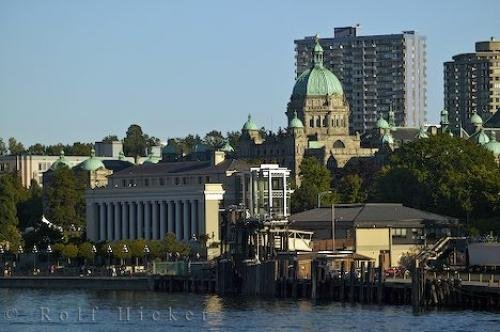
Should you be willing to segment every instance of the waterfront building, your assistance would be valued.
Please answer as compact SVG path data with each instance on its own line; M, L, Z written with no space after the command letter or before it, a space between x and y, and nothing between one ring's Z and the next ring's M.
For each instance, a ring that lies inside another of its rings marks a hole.
M324 49L324 66L335 74L341 83L347 100L350 106L349 123L350 133L363 133L368 130L374 128L380 115L388 113L392 104L396 125L400 127L420 127L426 120L426 45L425 38L414 31L404 31L398 34L372 35L358 35L360 26L334 28L334 38L323 38L319 40ZM298 78L308 69L313 57L312 51L316 45L315 37L306 37L295 41L296 73Z
M334 224L335 244L335 249L344 249L351 250L358 254L372 258L378 266L380 255L384 261L385 267L400 265L400 261L405 253L418 253L426 244L430 244L446 236L455 235L459 221L458 219L404 206L396 203L368 203L364 204L336 204L333 211L332 207L324 208L318 208L290 215L290 227L301 230L314 232L313 239L313 247L315 251L332 250L332 224Z
M444 99L445 107L450 113L450 126L456 134L463 126L471 135L474 131L474 127L470 125L472 116L476 113L486 121L495 114L500 106L500 42L492 38L488 41L480 41L475 44L475 52L460 54L453 56L452 61L444 62Z
M86 191L86 213L87 237L93 241L113 241L125 239L139 239L160 240L168 233L174 233L179 240L186 241L201 235L208 235L209 243L219 242L219 207L241 203L241 194L238 190L239 186L239 178L235 175L240 171L249 170L248 165L244 162L225 158L224 152L215 151L211 161L190 161L147 163L128 168L109 176L107 186Z
M240 158L259 160L266 163L276 163L290 169L299 183L298 170L303 158L309 156L316 158L332 170L343 167L351 158L370 157L375 153L376 149L361 147L361 139L359 134L349 135L349 105L341 83L337 77L328 69L324 65L324 50L317 38L312 52L313 56L307 71L303 72L296 82L286 112L288 123L287 131L268 137L264 137L250 115L243 126L241 138L236 154Z

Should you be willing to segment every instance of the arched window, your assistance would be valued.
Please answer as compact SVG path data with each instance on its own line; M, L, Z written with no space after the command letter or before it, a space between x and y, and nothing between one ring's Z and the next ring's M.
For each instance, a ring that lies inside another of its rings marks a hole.
M323 127L327 127L327 118L325 115L323 118Z
M312 117L310 120L310 127L314 127L314 120Z
M338 140L334 142L333 147L333 148L340 149L344 149L345 147L344 143L342 141Z
M337 167L337 163L336 159L332 156L331 155L327 161L327 168L331 170L336 169Z
M321 127L321 122L320 117L316 117L316 127Z

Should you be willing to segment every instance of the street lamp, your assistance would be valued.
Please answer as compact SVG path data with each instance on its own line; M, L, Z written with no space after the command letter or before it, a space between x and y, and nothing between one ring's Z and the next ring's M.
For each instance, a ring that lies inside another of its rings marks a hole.
M111 247L108 243L107 251L108 257L108 269L111 265L111 255L113 252Z
M330 191L324 191L317 194L317 207L320 208L321 206L321 199L323 195L324 197L324 195L332 193L332 191L328 190Z
M125 243L122 248L122 252L124 255L128 254L129 251L127 246ZM125 258L122 258L121 265L125 265L125 261L124 263Z
M4 248L1 244L0 247L0 254L1 258L0 263L1 261L1 266L0 270L2 274L0 275L3 276L4 276L4 252L5 254Z
M148 265L147 259L150 252L150 250L148 246L147 247L147 243L144 247L143 251L144 253L144 266L146 270L147 267L147 263Z
M36 260L38 252L37 246L35 245L34 245L32 250L33 258L33 274L35 274L35 270Z
M49 243L47 246L46 252L47 254L47 263L49 275L51 273L50 266L50 254L52 253L52 249Z
M95 266L95 256L97 252L97 250L95 246L96 245L92 245L93 260L93 264L91 265Z

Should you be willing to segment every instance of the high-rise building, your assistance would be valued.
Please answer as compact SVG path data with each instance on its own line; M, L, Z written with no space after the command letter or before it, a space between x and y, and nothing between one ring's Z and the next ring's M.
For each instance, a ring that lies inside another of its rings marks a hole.
M470 124L470 119L476 112L486 121L495 113L500 106L500 41L496 41L492 37L490 41L477 42L475 45L475 53L470 53L460 54L453 56L451 61L444 63L444 104L450 115L450 126L454 132L458 132L461 126L462 127L473 133L473 129Z
M367 130L375 127L379 115L388 115L391 105L395 115L396 125L418 127L426 121L426 49L425 38L413 31L404 31L400 34L358 36L359 31L358 27L350 27L334 28L334 38L321 38L320 42L324 49L324 65L337 76L342 84L350 109L349 129L352 134L356 132L363 133ZM312 53L315 43L315 37L307 37L295 41L296 49L296 73L298 78L310 66Z

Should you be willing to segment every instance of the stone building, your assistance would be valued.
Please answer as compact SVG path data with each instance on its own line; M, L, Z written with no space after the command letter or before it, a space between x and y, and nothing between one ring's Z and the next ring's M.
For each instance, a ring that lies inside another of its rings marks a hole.
M288 127L286 133L280 133L273 137L264 138L250 115L243 127L241 139L237 152L238 158L256 159L268 163L277 163L290 169L294 174L297 180L298 170L303 158L309 156L315 157L326 165L331 170L344 166L351 158L372 156L377 150L372 148L362 148L360 134L349 135L349 106L341 84L335 75L323 65L323 50L317 38L313 53L313 60L309 69L303 72L296 81L286 112Z

